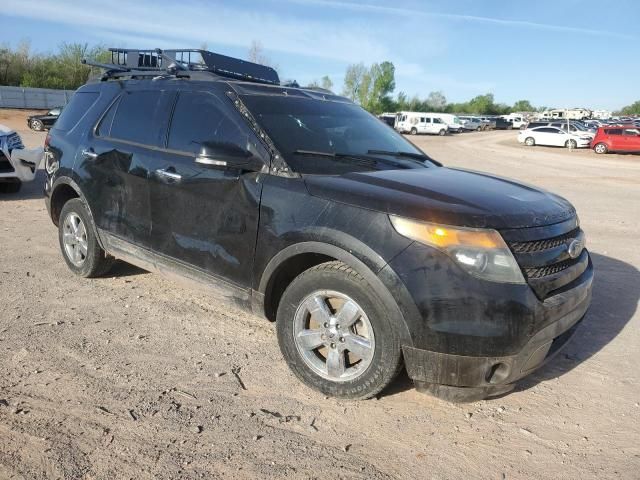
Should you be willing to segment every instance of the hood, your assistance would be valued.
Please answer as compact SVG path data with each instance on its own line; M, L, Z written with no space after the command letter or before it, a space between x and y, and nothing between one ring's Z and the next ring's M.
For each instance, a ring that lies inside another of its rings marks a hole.
M424 169L389 170L361 173L351 173L339 176L307 175L304 180L311 195L363 208L416 219L451 225L484 228L505 229L542 226L562 222L575 216L575 210L569 202L561 197L537 188L507 179L478 172L440 167Z

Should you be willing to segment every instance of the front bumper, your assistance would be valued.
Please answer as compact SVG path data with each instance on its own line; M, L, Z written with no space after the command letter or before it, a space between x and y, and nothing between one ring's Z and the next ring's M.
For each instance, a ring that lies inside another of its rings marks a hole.
M549 298L544 301L546 318L545 326L533 334L520 350L511 355L497 356L469 356L444 353L406 346L403 350L408 375L415 381L418 387L454 400L473 400L496 394L504 393L512 389L514 382L531 373L546 363L565 346L575 333L591 302L593 271L590 267L572 288Z

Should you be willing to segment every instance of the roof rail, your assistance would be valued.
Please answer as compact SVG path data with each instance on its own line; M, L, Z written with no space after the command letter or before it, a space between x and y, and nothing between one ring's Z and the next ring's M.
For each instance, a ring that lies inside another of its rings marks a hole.
M200 49L130 49L110 48L111 58L111 63L96 63L83 59L83 63L106 69L104 79L121 75L125 72L129 72L133 75L174 75L179 71L190 71L209 72L219 76L252 82L279 85L280 81L277 73L273 68Z

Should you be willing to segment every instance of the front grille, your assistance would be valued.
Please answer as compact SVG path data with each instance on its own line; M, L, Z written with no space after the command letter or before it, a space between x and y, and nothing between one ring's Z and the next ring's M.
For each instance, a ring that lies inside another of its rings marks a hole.
M0 173L10 173L14 172L14 169L12 165L8 160L5 155L1 152L0 153Z
M577 258L559 262L549 266L533 268L523 268L524 272L527 278L533 279L537 279L541 278L558 273L565 270L570 267L578 263L579 259Z
M571 283L585 271L589 262L587 252L583 251L577 258L571 258L568 247L574 239L583 238L583 233L580 228L569 223L568 227L572 229L564 232L553 226L534 229L530 240L526 229L521 230L513 240L506 239L508 244L516 259L528 283L540 299L545 299L555 291ZM545 233L553 232L551 236L545 237Z
M514 253L526 253L537 252L546 250L557 247L578 236L580 229L576 228L570 232L553 238L542 240L526 242L511 242L510 247Z

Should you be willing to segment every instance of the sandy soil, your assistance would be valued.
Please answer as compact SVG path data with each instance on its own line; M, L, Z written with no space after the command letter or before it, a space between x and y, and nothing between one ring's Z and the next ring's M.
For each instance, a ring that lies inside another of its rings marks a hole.
M592 309L574 341L553 363L523 381L514 392L502 398L463 405L450 404L416 392L404 375L377 400L354 402L331 400L302 386L288 370L278 350L273 326L171 281L120 263L109 278L87 280L76 278L67 269L59 252L56 230L48 218L41 195L42 175L17 195L0 198L0 478L30 479L35 478L93 479L114 478L216 478L581 479L638 478L640 466L640 327L638 300L640 296L640 158L518 146L514 131L414 138L429 153L448 165L487 171L536 184L566 196L578 209L597 271ZM19 130L28 146L42 144L45 135L25 131L24 114L0 115L1 119Z

